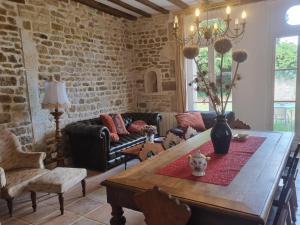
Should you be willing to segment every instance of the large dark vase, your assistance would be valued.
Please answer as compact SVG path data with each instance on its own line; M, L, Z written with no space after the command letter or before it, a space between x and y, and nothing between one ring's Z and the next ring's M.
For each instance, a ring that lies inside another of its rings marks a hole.
M218 115L216 119L216 122L211 131L211 138L214 148L214 152L217 154L224 154L228 153L232 137L232 133L230 128L224 115Z

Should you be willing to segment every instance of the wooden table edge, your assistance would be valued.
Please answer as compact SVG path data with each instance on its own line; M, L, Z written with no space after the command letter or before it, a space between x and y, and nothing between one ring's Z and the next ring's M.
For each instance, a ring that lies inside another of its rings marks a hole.
M202 206L214 212L219 212L223 214L231 215L235 215L241 217L246 218L250 221L257 222L255 223L261 224L265 224L265 222L263 218L254 214L251 214L234 210L229 209L227 208L214 205L200 202L193 201L189 199L187 199L180 197L175 196L178 200L190 206ZM121 189L126 190L137 193L143 192L149 190L147 189L139 188L127 185L117 183L112 181L106 180L105 180L99 184L106 187L107 188Z

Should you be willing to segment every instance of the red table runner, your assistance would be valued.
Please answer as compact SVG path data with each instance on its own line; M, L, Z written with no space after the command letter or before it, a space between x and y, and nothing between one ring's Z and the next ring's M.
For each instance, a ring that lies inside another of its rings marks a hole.
M232 141L230 147L229 152L224 155L219 155L214 153L213 146L211 141L209 141L185 155L176 160L159 170L156 174L162 175L169 176L196 181L213 184L225 186L229 185L234 178L239 172L241 169L262 144L266 138L264 137L259 137L249 136L245 142ZM201 177L197 177L192 175L192 170L189 165L188 160L188 155L200 150L201 153L211 157L208 163L205 176Z

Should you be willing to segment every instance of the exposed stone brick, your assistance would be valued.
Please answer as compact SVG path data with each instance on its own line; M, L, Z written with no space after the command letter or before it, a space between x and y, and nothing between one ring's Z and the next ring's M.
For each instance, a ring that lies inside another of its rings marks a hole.
M0 8L0 14L3 15L7 15L7 10L3 8Z
M0 77L0 86L15 86L17 84L17 80L16 77Z
M4 29L5 30L17 31L18 30L17 26L8 24L0 24L0 30Z
M0 113L0 124L9 123L11 120L11 115L7 113Z
M0 95L0 103L8 103L12 102L11 97L8 95Z
M0 62L6 62L6 58L7 59L5 55L4 57L4 54L0 52Z
M23 21L23 28L27 30L31 30L31 23L28 21Z
M26 98L22 96L16 96L13 98L14 102L19 103L24 103L26 100Z

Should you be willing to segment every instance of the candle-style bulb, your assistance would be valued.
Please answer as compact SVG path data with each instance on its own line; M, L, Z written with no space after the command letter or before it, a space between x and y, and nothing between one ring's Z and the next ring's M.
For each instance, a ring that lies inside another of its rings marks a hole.
M226 9L226 13L228 16L231 12L231 10L230 6L227 6Z
M239 19L237 17L235 20L235 25L237 26L239 23Z
M174 29L177 29L179 25L178 26L179 22L178 18L176 15L174 18L174 25L173 23Z
M245 20L247 16L246 11L244 9L241 16L243 20Z
M195 16L198 17L200 16L200 9L198 8L196 8L195 12Z
M194 32L195 28L192 24L190 27L190 31L193 32Z
M216 23L214 23L214 30L217 30L218 28L218 24Z
M174 24L178 24L179 21L177 16L175 16L174 19Z

